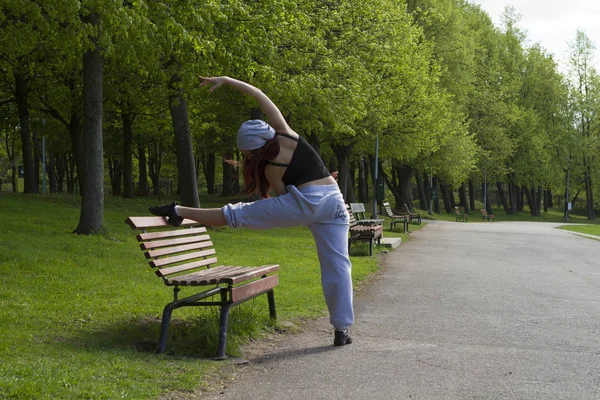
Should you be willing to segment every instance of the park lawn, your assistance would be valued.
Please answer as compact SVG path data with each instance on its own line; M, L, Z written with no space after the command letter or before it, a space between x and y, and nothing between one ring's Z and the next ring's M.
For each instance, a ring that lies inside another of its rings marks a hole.
M209 383L209 376L224 365L210 359L217 349L218 313L216 309L192 308L175 310L166 354L158 355L149 350L157 342L162 309L172 298L172 290L163 285L148 266L136 242L134 233L123 221L129 215L146 215L148 206L161 201L149 198L130 200L108 197L105 206L106 229L98 235L80 236L72 234L79 220L79 197L67 195L45 196L1 192L0 197L0 333L0 392L3 398L29 399L86 398L152 398L172 392L194 391ZM314 241L306 227L262 231L224 228L209 229L222 264L241 265L280 264L280 285L275 289L278 319L275 325L268 320L268 307L264 296L234 308L230 318L227 353L239 356L242 343L285 329L301 328L303 320L327 314L320 284L320 275ZM358 256L367 253L366 246L353 246L353 278L356 284L377 270L377 257ZM203 206L220 206L217 198L210 203L202 202Z
M598 236L600 237L600 225L596 224L597 225L586 224L588 225L570 225L560 226L559 229L561 229L575 232Z

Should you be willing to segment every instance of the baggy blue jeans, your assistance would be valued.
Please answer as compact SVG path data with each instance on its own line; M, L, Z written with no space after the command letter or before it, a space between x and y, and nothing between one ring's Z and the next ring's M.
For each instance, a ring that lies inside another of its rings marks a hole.
M351 271L351 264L348 252L348 240L349 218L343 197L337 185L310 185L299 189L290 185L286 194L249 203L228 204L222 208L228 225L233 228L244 227L257 230L272 228L282 228L302 225L308 227L315 239L321 270L321 281L325 299L330 315L330 321L336 330L344 330L354 322Z

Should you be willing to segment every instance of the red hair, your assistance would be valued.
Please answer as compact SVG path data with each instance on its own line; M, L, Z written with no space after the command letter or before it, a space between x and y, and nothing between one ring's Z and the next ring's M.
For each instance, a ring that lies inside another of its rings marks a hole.
M251 151L251 157L244 157L243 164L243 175L245 187L244 191L249 195L258 194L263 198L269 198L269 192L271 188L265 174L265 169L269 161L273 160L278 155L280 150L280 146L276 136L272 139L268 140L262 147Z

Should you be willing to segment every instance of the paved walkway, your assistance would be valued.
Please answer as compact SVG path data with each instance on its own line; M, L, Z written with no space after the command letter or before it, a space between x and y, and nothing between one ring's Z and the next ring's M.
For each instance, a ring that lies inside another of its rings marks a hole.
M333 347L330 328L326 319L313 322L303 334L281 336L247 352L249 364L235 367L235 379L216 392L202 393L201 398L240 399L514 399L600 399L600 242L554 228L556 224L511 222L477 223L435 222L412 234L410 240L388 255L379 276L355 295L356 323L352 330L355 343L341 348Z

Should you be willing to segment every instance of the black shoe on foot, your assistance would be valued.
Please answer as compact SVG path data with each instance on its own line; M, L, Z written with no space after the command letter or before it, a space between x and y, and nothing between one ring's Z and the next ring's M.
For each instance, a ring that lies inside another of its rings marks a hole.
M334 345L337 346L342 346L347 345L352 343L352 339L349 334L348 329L344 329L346 330L336 330L334 334Z
M151 206L149 209L150 212L155 215L158 216L166 217L168 223L176 227L180 226L184 218L181 217L176 214L175 209L177 202L170 202L172 203L161 205Z

